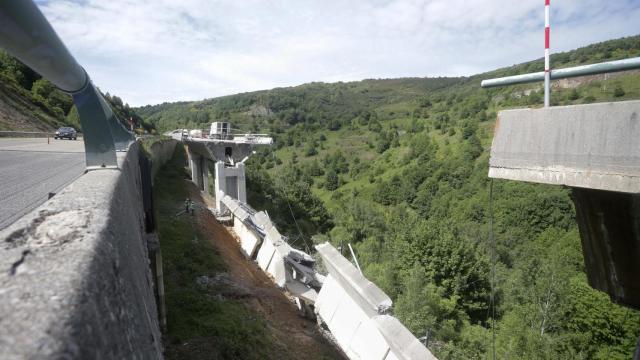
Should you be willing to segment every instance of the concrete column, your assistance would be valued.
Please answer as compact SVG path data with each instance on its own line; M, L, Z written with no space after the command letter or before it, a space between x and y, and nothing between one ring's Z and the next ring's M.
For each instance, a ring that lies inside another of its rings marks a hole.
M191 177L193 182L196 182L196 177L197 179L196 173L197 165L195 164L196 160L196 158L198 155L194 153L187 146L187 152L189 164L189 167L191 171Z
M205 179L204 179L206 171L205 167L206 165L206 159L202 156L199 157L198 166L198 172L197 177L198 181L197 182L198 188L200 191L204 191Z
M202 157L199 155L194 153L192 159L193 159L192 164L193 164L192 173L192 180L200 190L202 187Z
M227 208L222 204L220 192L226 194L226 187L225 166L223 161L219 161L215 163L215 185L214 189L215 193L216 208L219 212L223 212Z
M194 152L193 153L189 148L188 152L189 164L191 172L192 181L197 185L200 190L202 190L203 182L203 167L204 157Z
M203 175L202 173L203 183L203 191L207 194L209 194L209 160L203 157L203 164L202 169Z
M246 195L246 191L245 168L245 164L243 163L238 163L237 165L236 163L237 173L237 199L242 202L246 204L247 202Z
M577 222L580 233L588 282L593 287L609 294L613 302L636 308L640 307L640 287L637 286L640 275L640 263L638 259L640 255L640 194L635 194L580 188L572 188L572 197L575 205Z

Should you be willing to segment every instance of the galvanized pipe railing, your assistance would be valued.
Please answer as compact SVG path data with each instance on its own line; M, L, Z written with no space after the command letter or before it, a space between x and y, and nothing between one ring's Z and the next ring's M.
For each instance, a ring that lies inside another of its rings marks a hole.
M640 69L640 57L600 63L561 69L555 69L550 71L550 79L554 80L581 76L592 75L630 70L636 69ZM480 85L486 88L520 84L533 82L544 81L544 72L533 73L483 80Z
M135 137L121 125L110 107L92 83L84 69L80 66L64 45L51 26L32 0L19 0L15 1L0 1L0 46L22 62L51 82L60 89L71 95L79 113L86 153L87 169L111 167L117 167L116 150L125 150Z

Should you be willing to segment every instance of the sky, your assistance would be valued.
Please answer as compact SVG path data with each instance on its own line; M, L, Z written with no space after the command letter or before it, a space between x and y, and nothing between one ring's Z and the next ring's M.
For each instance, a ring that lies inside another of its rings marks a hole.
M209 98L243 92L295 85L316 81L328 82L351 81L374 78L456 76L471 75L543 57L544 42L544 0L264 0L36 0L37 4L72 53L101 89L117 95L133 106ZM551 51L565 51L604 40L640 34L640 0L551 0Z

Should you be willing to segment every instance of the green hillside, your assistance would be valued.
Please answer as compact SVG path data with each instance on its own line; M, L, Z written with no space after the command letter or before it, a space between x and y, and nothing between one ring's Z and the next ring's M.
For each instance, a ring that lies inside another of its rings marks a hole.
M497 358L576 359L630 359L640 330L640 313L612 304L606 295L587 286L573 206L567 188L488 179L488 156L496 113L501 109L542 105L542 84L533 84L486 90L478 86L483 79L542 70L543 62L538 60L464 78L424 78L373 80L333 84L315 83L191 102L169 103L135 109L141 116L162 131L178 128L207 128L211 121L229 121L242 132L267 132L276 138L275 146L254 156L248 166L249 202L257 209L267 209L294 246L309 249L313 243L329 240L339 247L351 242L366 275L394 299L396 316L419 337L429 333L429 348L442 359L486 358L491 355L492 334L495 330ZM640 72L627 72L613 75L556 82L551 101L555 105L640 99ZM640 36L605 42L551 56L555 68L640 56ZM489 207L491 186L495 248L491 244ZM495 297L491 293L492 254L495 249Z
M71 96L59 90L52 84L0 48L0 131L27 131L50 132L62 126L72 126L81 131L78 114L73 103ZM103 95L120 120L127 126L126 119L133 118L139 133L148 132L154 132L154 127L143 121L141 117L117 96L107 93Z

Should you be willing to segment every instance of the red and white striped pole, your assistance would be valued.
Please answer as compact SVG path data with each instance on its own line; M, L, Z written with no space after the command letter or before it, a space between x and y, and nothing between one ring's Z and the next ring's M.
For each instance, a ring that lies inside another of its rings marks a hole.
M550 42L550 0L545 0L545 44L544 59L545 63L544 72L544 107L550 107L550 58L550 52L549 48Z

